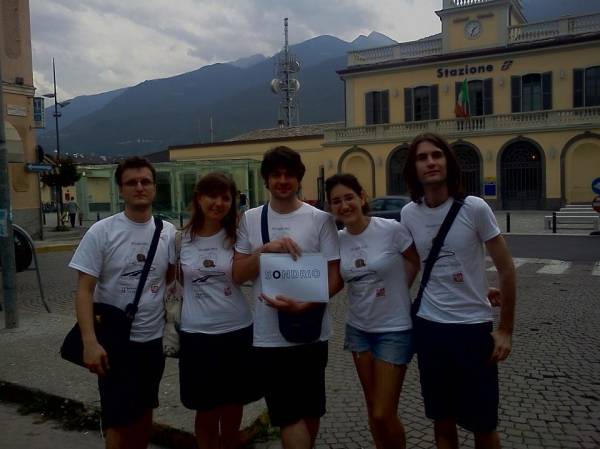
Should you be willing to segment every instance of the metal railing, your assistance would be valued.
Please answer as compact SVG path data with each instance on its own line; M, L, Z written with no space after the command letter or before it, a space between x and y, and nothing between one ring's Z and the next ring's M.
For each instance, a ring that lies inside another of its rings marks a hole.
M490 2L495 0L444 0L443 3L443 9L447 9L461 7L476 5Z
M595 32L600 32L600 13L573 17L566 17L549 21L525 24L513 26L508 28L508 45L554 38L559 36L574 35Z
M331 129L325 131L325 144L331 144L382 141L393 141L410 139L421 133L432 132L448 137L470 135L511 133L517 131L526 131L567 128L598 128L600 124L600 107L528 112L482 116L477 117L422 121L392 124L384 124L361 127Z
M354 51L348 52L347 66L353 66L367 64L371 64L389 61L418 58L442 54L442 38L426 39L370 49Z
M524 24L508 27L508 45L513 45L571 35L600 32L600 13L572 17L568 17L542 22ZM370 49L352 51L348 53L347 62L348 67L381 63L399 60L413 59L443 54L443 46L442 37L425 39ZM446 0L453 5L447 7L461 7L473 4L486 2L492 0Z

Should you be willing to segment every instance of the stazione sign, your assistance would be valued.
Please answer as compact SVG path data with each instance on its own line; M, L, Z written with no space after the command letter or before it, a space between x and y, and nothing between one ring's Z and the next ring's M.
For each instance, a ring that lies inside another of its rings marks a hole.
M437 69L437 78L460 77L477 74L493 72L496 67L492 64L473 65L465 64L464 66L454 67L443 67ZM500 71L506 71L512 66L513 60L505 60L500 67Z

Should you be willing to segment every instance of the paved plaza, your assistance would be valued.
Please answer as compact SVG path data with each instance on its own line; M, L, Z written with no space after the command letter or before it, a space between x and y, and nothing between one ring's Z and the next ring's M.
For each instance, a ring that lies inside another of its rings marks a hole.
M500 431L504 448L600 448L600 312L598 306L600 279L596 272L594 263L572 263L567 272L560 274L539 274L547 262L531 259L518 267L518 303L513 355L500 367L501 389ZM330 344L330 357L327 371L328 411L322 422L317 448L372 448L363 397L350 355L342 351L345 306L344 295L340 294L333 301L334 336ZM45 315L38 299L34 275L30 272L18 274L18 288L22 317L33 317L38 322L48 322L67 321L73 316L72 300L75 286L75 274L66 268L71 252L51 252L40 255L44 287L54 315ZM414 360L409 369L399 409L408 434L408 447L433 448L431 425L423 416L416 366ZM55 376L54 383L64 380L41 367L39 372L21 373L20 378L25 385L37 375ZM4 361L9 353L7 335L0 333L0 358ZM177 379L173 374L163 380L172 395L177 396ZM176 405L159 412L158 416L176 416ZM278 448L277 442L256 443L257 448ZM472 447L472 440L461 432L462 447ZM0 368L0 380L6 380L8 369L4 363ZM488 271L491 283L495 283L495 272ZM41 335L46 331L42 325L35 331ZM178 426L190 430L189 422ZM93 381L83 384L92 389ZM57 360L57 368L65 363Z

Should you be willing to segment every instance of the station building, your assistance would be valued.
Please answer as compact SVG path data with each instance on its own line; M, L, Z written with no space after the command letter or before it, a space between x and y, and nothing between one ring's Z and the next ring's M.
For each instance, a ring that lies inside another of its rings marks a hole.
M497 209L555 209L566 203L590 202L594 196L591 187L592 181L600 175L600 13L558 18L544 22L528 23L519 0L444 0L442 9L436 12L441 21L441 33L419 40L378 48L349 52L346 67L338 71L345 87L345 123L257 131L232 141L207 144L174 146L169 148L171 161L261 159L264 151L280 144L299 150L307 167L302 193L303 199L322 200L323 179L337 172L350 172L357 175L370 197L407 193L402 174L409 143L415 136L424 132L439 133L449 140L460 160L465 176L464 182L469 193L481 196ZM456 105L460 90L468 92L468 115L457 117Z

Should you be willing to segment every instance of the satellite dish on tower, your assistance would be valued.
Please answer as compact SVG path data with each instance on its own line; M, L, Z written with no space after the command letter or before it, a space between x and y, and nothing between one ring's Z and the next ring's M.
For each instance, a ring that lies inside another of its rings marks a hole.
M295 93L296 92L300 89L300 82L296 79L291 79L290 81L289 79L290 90Z
M280 90L280 80L278 79L273 79L270 83L270 87L272 92L275 94L279 94Z

